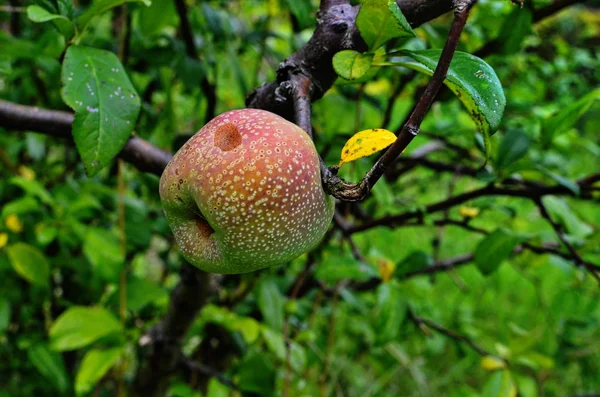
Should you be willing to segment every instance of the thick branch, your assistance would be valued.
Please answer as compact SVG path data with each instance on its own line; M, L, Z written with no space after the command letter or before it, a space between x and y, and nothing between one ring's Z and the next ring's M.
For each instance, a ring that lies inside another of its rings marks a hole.
M171 295L169 308L164 318L147 332L140 340L140 345L149 347L145 353L146 357L141 362L146 364L137 373L133 388L135 396L152 397L165 395L168 384L169 375L176 371L181 362L181 344L189 327L194 320L197 313L215 289L211 284L211 276L207 273L201 271L187 263L183 263L180 274L181 279Z
M299 74L309 77L314 86L312 100L318 100L332 85L337 77L332 65L332 59L336 52L346 49L365 50L366 46L357 30L355 23L358 7L353 7L345 0L323 0L321 4L317 20L317 28L308 43L297 52L281 63L277 71L277 80L263 85L252 92L248 97L246 103L248 107L260 108L272 111L281 115L289 120L293 120L293 104L289 95L293 76ZM452 9L452 0L402 0L398 3L404 15L414 28L447 12Z
M0 99L0 127L17 131L33 131L71 140L71 125L73 121L73 114L64 111L48 110L17 104ZM172 155L154 146L148 142L138 137L131 137L118 156L132 164L142 172L148 172L160 176L163 170L171 159Z

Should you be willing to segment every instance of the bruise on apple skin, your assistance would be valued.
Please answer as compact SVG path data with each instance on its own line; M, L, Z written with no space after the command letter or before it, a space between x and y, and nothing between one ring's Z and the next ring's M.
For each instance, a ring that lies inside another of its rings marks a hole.
M161 178L160 190L166 215L184 256L192 263L204 270L219 273L239 273L251 271L289 261L317 244L325 233L333 215L333 199L325 194L321 186L318 155L308 135L297 126L272 113L256 109L242 109L225 113L212 120L187 142L174 157ZM194 214L200 212L205 220L183 227Z
M234 124L225 124L217 129L214 136L214 145L223 151L229 151L234 149L242 143L242 138L237 128Z

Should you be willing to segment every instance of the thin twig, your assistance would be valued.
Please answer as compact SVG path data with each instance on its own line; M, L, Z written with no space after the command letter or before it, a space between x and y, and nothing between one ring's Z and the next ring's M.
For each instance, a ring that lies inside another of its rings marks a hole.
M401 76L392 93L389 98L388 103L384 112L384 116L381 125L385 128L389 128L389 124L391 120L392 114L393 109L396 102L397 98L409 82L415 77L416 73L414 72L409 72Z
M409 319L420 329L424 325L444 335L461 342L464 343L477 353L482 356L497 356L493 354L478 344L468 337L452 330L446 328L438 324L431 320L424 318L416 316L413 312L409 310L408 315ZM501 360L505 361L504 359Z
M567 249L577 265L587 270L598 282L600 285L600 266L597 266L584 260L571 243L565 233L564 233L562 225L554 221L548 211L545 205L541 199L536 199L535 202L539 210L542 217L547 220L554 230L557 236Z
M185 357L181 357L181 361L182 365L188 369L192 370L207 376L212 377L216 379L223 384L235 390L240 390L238 385L232 380L228 378L219 372L207 366L197 362L190 360Z
M547 195L557 195L574 196L573 192L561 185L532 187L526 186L517 187L495 186L490 184L484 187L459 194L433 204L428 205L421 211L410 210L400 214L381 218L350 227L346 232L352 234L376 227L381 226L392 227L404 224L411 220L421 218L425 215L443 211L448 208L456 206L476 198L486 196L502 196L528 198L534 200ZM580 196L584 198L589 197L588 186L584 185L579 185L582 189Z

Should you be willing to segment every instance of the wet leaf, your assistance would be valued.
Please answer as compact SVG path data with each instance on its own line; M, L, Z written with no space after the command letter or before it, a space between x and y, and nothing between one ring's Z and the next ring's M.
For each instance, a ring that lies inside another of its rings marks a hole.
M383 129L369 129L357 133L348 140L344 146L341 153L341 159L339 165L340 166L344 163L350 162L363 157L371 155L384 149L396 141L396 135L390 131Z
M485 145L486 157L489 158L491 151L489 136L498 129L505 109L506 99L500 82L493 68L480 58L464 52L457 51L454 55L444 83L456 94L480 128ZM403 50L396 54L408 56L409 60L391 63L395 65L404 66L431 76L436 68L442 50L431 50L413 51Z
M122 149L133 131L140 109L140 99L116 55L111 52L83 46L71 46L67 51L63 65L61 78L63 83L62 98L76 113L73 125L73 135L76 146L82 158L89 176L93 176L111 161Z

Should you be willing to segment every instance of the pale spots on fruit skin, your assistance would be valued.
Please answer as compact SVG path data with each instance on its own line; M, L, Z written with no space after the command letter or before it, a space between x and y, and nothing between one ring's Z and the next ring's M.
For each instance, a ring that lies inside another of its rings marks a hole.
M174 157L161 178L160 191L166 216L184 255L189 261L204 270L219 273L242 273L286 262L305 252L318 243L326 231L333 216L333 199L325 194L321 186L318 156L309 136L297 126L274 114L257 109L243 109L222 114L211 121L187 142ZM215 233L207 238L201 238L196 224L190 223L195 214L200 212ZM214 137L221 131L232 131L236 129L241 139L237 145L223 144L224 140Z

